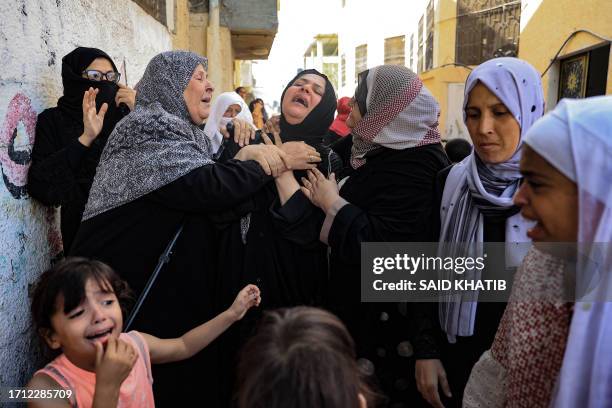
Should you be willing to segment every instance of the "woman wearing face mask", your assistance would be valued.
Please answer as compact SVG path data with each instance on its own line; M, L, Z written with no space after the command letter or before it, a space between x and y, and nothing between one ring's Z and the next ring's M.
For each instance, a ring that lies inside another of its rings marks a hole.
M222 93L218 96L213 103L203 131L210 139L214 154L220 154L219 150L224 140L224 136L218 129L223 128L234 119L238 119L252 127L253 125L253 118L244 100L235 91Z
M61 230L64 250L68 251L78 228L99 159L108 138L118 121L134 108L135 94L133 90L118 83L120 76L112 59L103 51L93 48L78 47L62 59L62 79L64 91L63 96L59 98L57 107L47 109L38 116L35 141L32 153L32 164L29 171L28 192L36 199L48 206L61 206ZM104 120L99 122L86 122L84 126L84 95L88 92L86 97L95 96L96 109L105 112Z
M432 242L435 238L429 221L433 206L433 187L436 174L449 164L441 144L438 129L439 105L417 76L406 67L382 65L361 73L358 86L351 104L352 109L346 123L351 128L352 138L344 138L339 144L349 143L348 165L342 173L341 189L334 181L315 171L310 173L303 190L327 215L319 237L331 247L329 306L344 322L355 339L362 366L370 375L374 373L391 405L404 403L413 398L414 391L410 386L410 345L407 341L410 323L399 311L396 304L360 303L360 276L361 242Z
M234 159L215 164L212 159L210 141L200 128L209 113L213 87L207 78L207 59L183 50L160 53L152 59L139 83L135 111L119 124L109 139L100 161L84 214L84 218L72 248L71 254L98 259L112 266L134 291L136 295L140 295L162 253L181 225L182 232L175 243L170 260L163 268L136 319L134 328L144 330L163 338L210 318L216 313L213 301L218 271L215 266L218 250L209 218L210 214L236 205L265 186L279 172L285 168L286 154L275 146L253 145L241 149ZM191 405L194 389L206 395L211 406L223 406L218 394L216 354L214 346L190 360L155 369L156 399L161 406Z
M612 375L609 359L612 330L610 302L612 261L609 254L612 194L609 181L612 177L612 115L612 97L598 97L581 100L564 100L552 111L534 125L525 136L525 146L520 165L524 180L514 200L525 217L537 223L528 233L535 243L519 269L510 300L492 346L481 358L473 369L464 395L464 406L517 407L602 407L612 405L610 390ZM573 298L564 293L564 284L572 274L567 271L575 271L575 298L587 297L572 307ZM596 275L585 260L596 260L599 267ZM588 295L583 288L594 288Z
M445 170L438 175L437 187L440 204L440 217L435 220L441 223L439 242L444 243L464 243L472 245L483 242L506 242L505 269L510 273L519 265L525 254L526 246L517 243L528 241L526 233L531 223L520 215L512 200L521 180L519 165L523 135L544 112L544 102L540 76L530 64L515 58L497 58L483 63L470 74L465 85L464 118L474 146L473 152L459 164ZM440 388L451 406L460 406L464 389L472 368L482 353L490 347L505 308L505 303L478 303L460 298L443 297L435 310L435 304L426 307L418 317L415 344L417 385L424 398L434 407L442 407ZM482 280L492 272L484 269L482 273Z

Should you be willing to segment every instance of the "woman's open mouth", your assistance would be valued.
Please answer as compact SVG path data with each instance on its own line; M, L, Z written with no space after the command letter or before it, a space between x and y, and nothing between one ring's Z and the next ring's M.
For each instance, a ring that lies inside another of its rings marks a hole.
M294 97L292 100L292 102L301 104L302 105L307 108L308 107L308 103L304 98L298 97Z

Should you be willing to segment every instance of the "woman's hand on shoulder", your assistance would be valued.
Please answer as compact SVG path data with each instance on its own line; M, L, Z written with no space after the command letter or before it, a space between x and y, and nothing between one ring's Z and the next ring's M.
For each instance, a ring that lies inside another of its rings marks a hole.
M308 171L308 178L302 178L303 187L301 187L301 190L312 203L320 208L327 213L334 203L340 198L338 185L336 181L334 173L331 173L328 178L316 168Z

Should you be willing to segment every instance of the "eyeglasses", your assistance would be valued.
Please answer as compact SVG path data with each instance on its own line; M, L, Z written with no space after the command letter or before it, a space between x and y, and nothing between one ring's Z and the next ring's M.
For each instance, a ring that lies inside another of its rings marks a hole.
M81 73L83 77L93 81L100 81L103 79L114 83L118 83L121 75L120 73L113 71L109 71L105 73L97 70L86 70Z

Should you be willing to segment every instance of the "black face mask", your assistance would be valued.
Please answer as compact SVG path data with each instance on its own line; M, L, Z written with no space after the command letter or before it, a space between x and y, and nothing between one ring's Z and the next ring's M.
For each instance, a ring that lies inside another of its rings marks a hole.
M111 64L114 70L117 71L115 64L109 56L101 50L93 48L78 47L62 59L62 81L64 89L64 94L58 101L58 108L64 113L77 122L82 122L82 103L84 93L91 87L99 90L96 100L96 106L99 111L103 103L108 103L108 109L105 115L103 127L100 137L104 138L111 132L117 122L123 115L120 113L115 104L115 97L119 88L117 84L106 80L98 81L93 81L82 77L81 73L97 58L106 58Z

